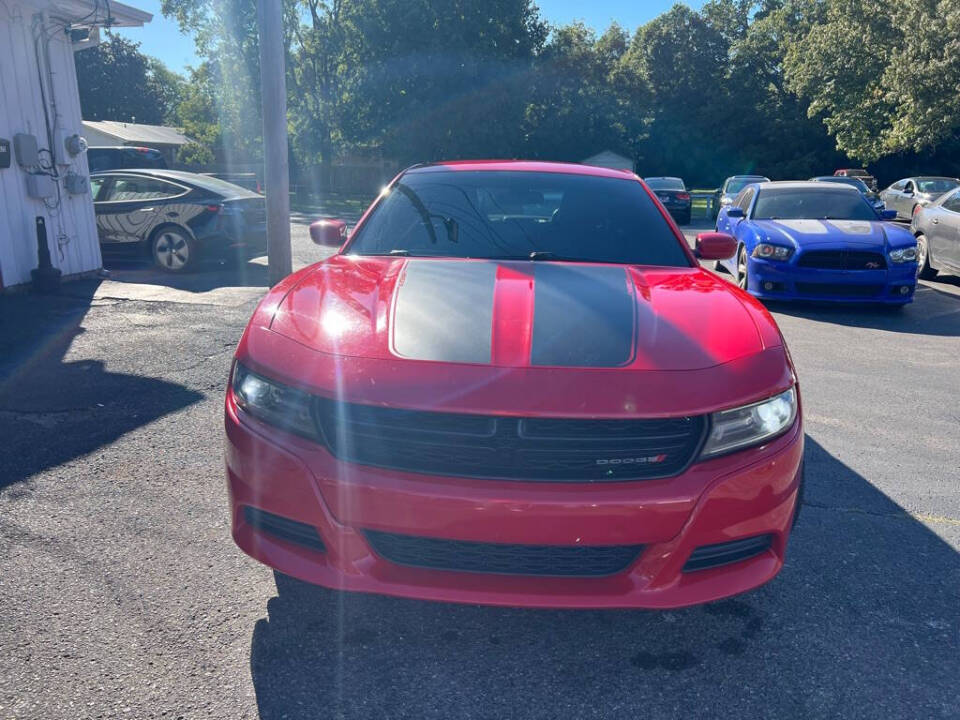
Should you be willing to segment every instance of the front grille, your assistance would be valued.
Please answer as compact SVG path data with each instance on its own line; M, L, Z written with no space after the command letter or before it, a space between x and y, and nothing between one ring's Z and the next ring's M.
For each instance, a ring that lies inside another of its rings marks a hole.
M832 283L812 283L798 282L794 284L799 293L811 296L830 297L873 297L882 292L884 286L877 284L854 284Z
M274 536L280 539L315 550L324 551L325 547L315 527L248 506L244 506L244 518L247 524L260 531Z
M761 535L734 541L698 547L691 554L683 568L683 572L689 572L717 567L741 561L760 554L770 548L772 541L772 535Z
M432 569L464 572L536 576L589 577L611 575L625 570L637 557L643 549L643 545L613 546L552 546L488 543L438 539L366 530L365 535L373 550L384 559L397 564Z
M412 411L343 403L322 399L317 404L317 420L330 451L339 459L354 463L418 473L536 481L597 482L665 477L681 473L692 461L704 436L706 421L703 416L666 419L632 419L628 420L519 418Z
M884 255L876 252L845 250L815 250L803 252L797 259L797 266L809 268L840 270L866 270L885 269L887 265Z

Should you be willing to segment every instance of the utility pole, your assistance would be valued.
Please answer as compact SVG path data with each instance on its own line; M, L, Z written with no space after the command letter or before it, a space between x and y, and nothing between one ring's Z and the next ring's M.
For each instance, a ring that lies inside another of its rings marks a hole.
M272 287L292 271L290 235L289 180L289 162L288 158L284 44L283 39L282 0L258 0L258 18L263 129L263 147L265 170L268 247L268 276Z

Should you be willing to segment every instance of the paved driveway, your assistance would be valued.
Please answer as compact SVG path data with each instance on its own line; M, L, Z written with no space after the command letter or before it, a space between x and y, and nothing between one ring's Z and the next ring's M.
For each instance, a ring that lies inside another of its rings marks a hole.
M800 718L957 717L960 713L960 331L960 278L925 283L905 313L789 306L772 308L789 343L802 381L807 425L808 496L781 576L758 592L709 606L674 612L564 612L481 608L334 593L280 578L240 553L229 538L221 452L222 393L234 345L266 281L263 268L253 263L239 272L219 267L178 282L139 267L115 268L111 281L70 285L61 299L0 298L0 718L444 718ZM294 227L294 255L302 263L322 256L300 224Z

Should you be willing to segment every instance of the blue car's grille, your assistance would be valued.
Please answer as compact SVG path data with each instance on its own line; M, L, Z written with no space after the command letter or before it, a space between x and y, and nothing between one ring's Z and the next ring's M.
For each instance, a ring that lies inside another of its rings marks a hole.
M839 250L816 250L804 252L797 258L797 267L837 270L873 270L886 268L886 262L882 253L865 251Z

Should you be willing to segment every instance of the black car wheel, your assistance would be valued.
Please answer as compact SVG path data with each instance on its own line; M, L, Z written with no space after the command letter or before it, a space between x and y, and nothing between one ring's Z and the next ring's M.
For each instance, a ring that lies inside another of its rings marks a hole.
M159 229L151 239L151 250L155 263L164 270L171 272L185 272L193 266L197 253L194 241L187 233L180 229L172 226Z
M929 261L929 254L927 240L923 234L917 236L917 255L918 277L924 279L929 279L933 278L937 275L938 271L930 266Z
M738 256L737 271L737 283L740 288L747 291L748 285L748 268L747 255L745 246L741 246Z

